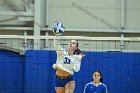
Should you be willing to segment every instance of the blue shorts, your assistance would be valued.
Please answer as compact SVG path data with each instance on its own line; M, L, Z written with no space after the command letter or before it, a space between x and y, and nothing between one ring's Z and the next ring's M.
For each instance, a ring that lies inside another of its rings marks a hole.
M62 78L59 76L55 76L54 82L54 86L57 87L65 87L66 84L70 81L74 81L74 76L73 75L66 78Z

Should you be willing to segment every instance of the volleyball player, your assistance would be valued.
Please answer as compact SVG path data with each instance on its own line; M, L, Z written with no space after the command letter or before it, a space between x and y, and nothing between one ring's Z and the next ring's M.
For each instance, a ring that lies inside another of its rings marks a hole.
M98 70L97 70L93 72L92 82L86 84L84 91L84 93L107 93L107 89L106 85L102 83L103 80L101 72Z
M57 60L55 64L53 66L54 69L56 69L56 74L54 82L56 92L59 93L73 93L75 88L75 84L74 75L73 77L74 72L78 72L80 69L82 56L83 58L85 55L80 53L82 52L80 50L78 47L78 42L75 40L70 40L67 46L67 49L66 50L64 49L60 46L58 37L57 36L54 40L54 47L56 51L57 55Z

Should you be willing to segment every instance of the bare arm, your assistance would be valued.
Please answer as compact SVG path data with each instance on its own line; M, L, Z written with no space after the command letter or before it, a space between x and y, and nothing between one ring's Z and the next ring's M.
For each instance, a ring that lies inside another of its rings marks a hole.
M59 43L59 38L57 36L54 40L54 48L56 51L57 55L61 55L62 54L64 49L63 49Z

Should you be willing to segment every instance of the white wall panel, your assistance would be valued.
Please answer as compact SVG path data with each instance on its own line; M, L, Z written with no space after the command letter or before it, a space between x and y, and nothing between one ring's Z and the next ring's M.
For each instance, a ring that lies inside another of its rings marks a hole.
M70 0L72 1L66 0L50 0L50 11L49 9L50 17L50 22L49 20L50 25L52 25L54 21L60 21L64 22L67 27L70 28L98 28L102 29L107 28L111 28L107 25L109 24L114 26L116 27L120 27L120 0L105 0L107 1L101 0ZM106 22L104 22L100 20L104 20ZM109 23L107 24L105 23Z
M126 16L126 25L127 29L133 29L140 30L140 0L127 0Z

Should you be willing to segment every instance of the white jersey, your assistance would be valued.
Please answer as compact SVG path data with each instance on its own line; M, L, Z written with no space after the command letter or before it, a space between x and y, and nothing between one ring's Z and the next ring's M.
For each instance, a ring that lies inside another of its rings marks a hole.
M57 39L54 39L54 47L56 51L57 55L57 60L55 64L53 64L53 68L55 69L58 68L67 72L68 72L73 75L74 71L77 72L80 70L81 62L81 60L82 56L77 55L73 55L69 56L67 51L61 47Z

